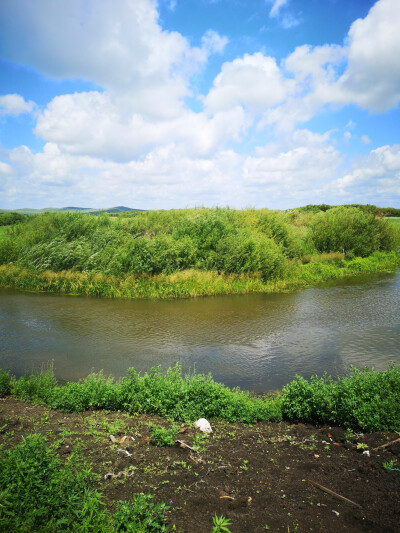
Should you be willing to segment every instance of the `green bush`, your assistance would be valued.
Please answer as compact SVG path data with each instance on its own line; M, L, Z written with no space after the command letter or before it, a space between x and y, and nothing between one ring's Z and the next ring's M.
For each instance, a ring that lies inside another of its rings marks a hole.
M239 274L251 272L260 272L265 280L271 278L276 277L282 272L285 260L281 247L276 244L274 240L262 234L251 234L247 229L242 229L223 238L218 244L216 249L217 255L216 263L220 271Z
M394 242L394 233L392 227L385 221L375 216L368 211L355 207L350 207L340 206L318 214L310 220L310 226L312 230L312 238L318 252L340 252L344 250L345 254L350 258L356 256L365 257L379 250L384 250L389 251L393 248Z
M101 531L104 522L108 522L106 513L101 507L100 494L89 488L88 484L93 478L89 468L81 459L78 452L74 452L67 463L62 464L57 454L56 445L47 447L43 435L27 435L24 441L14 449L7 452L0 462L0 530L7 532L28 532L32 531L43 532L68 532L76 530L84 531L93 530Z
M329 423L345 427L358 428L364 431L374 431L385 430L400 431L400 405L398 400L400 396L400 366L391 366L385 372L376 372L367 368L362 370L352 367L352 375L339 378L335 381L326 376L319 378L314 376L308 381L298 376L282 389L282 412L284 417L293 420L300 420L317 424Z
M13 225L22 222L26 220L25 216L19 213L15 212L8 212L4 213L0 213L0 226L4 226Z
M153 496L141 494L133 495L130 501L118 502L117 510L113 515L108 511L101 500L101 494L91 488L91 483L97 478L91 471L91 467L83 460L77 447L64 464L58 456L57 450L58 442L48 447L42 435L27 435L23 442L5 454L0 460L0 530L8 533L19 532L38 532L43 533L83 531L87 532L108 533L119 531L150 533L167 531L164 514L168 507L163 503L152 503Z

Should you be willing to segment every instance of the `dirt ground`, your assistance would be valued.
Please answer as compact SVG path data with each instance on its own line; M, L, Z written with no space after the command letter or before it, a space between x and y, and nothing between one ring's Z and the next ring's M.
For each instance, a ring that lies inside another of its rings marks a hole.
M112 510L117 500L128 500L134 492L153 493L156 501L163 501L170 506L166 518L171 530L192 533L209 533L212 528L212 518L215 513L231 519L231 533L282 532L400 532L400 470L400 442L389 444L400 436L395 433L351 434L340 428L283 423L234 424L210 420L214 432L208 439L195 436L201 433L192 426L182 425L176 438L191 446L201 447L195 451L178 443L171 447L155 447L149 436L149 423L153 422L169 428L170 422L154 416L133 416L123 413L93 411L77 414L66 414L7 398L0 401L0 434L1 454L16 445L27 433L38 432L47 436L50 443L61 438L59 452L65 460L76 446L80 446L84 456L100 476L95 486L103 495L103 500Z

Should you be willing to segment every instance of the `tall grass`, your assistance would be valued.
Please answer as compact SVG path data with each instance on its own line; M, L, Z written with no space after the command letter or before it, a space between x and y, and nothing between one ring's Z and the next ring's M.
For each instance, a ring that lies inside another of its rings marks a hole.
M368 369L360 370L354 367L349 375L334 380L328 376L316 377L307 380L299 376L283 388L282 392L274 396L261 397L239 389L231 389L214 381L210 375L192 373L183 376L180 365L176 365L163 374L159 368L153 368L151 372L140 375L133 369L129 369L127 376L117 381L100 373L92 374L77 382L68 382L62 386L57 383L51 369L42 372L38 375L23 376L17 380L5 372L1 374L2 392L13 394L21 400L45 404L60 411L75 412L95 409L123 410L134 414L147 413L190 422L201 417L248 423L264 420L277 422L284 419L322 424L333 424L365 431L387 430L400 431L400 366L391 365L386 371L378 372Z
M126 274L118 276L101 273L68 271L54 272L50 271L38 272L13 264L0 266L0 286L39 292L48 291L64 294L128 298L158 298L167 299L229 294L266 293L306 288L327 280L341 279L365 273L386 272L393 272L400 263L397 253L377 252L370 257L342 260L340 254L325 254L321 257L317 255L304 257L305 264L298 260L289 261L279 278L264 280L260 273L231 274L218 273L217 271L185 270L170 274Z

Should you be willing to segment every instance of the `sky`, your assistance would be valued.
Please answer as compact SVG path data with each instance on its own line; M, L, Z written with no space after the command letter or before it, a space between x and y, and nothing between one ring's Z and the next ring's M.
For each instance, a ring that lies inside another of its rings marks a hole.
M163 209L208 206L288 209L308 204L369 203L400 208L400 0L129 0L0 0L0 208L6 209L74 206L104 208L120 205L141 209Z

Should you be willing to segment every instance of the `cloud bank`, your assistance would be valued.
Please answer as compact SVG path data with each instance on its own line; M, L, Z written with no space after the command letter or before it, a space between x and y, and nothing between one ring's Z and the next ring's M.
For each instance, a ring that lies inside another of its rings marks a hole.
M159 22L156 2L152 0L87 0L53 1L6 0L2 6L0 55L7 60L32 67L51 78L90 80L98 90L56 96L38 113L34 133L46 142L43 151L35 153L24 145L1 153L2 196L5 202L40 203L51 196L54 206L77 202L97 206L121 203L143 208L178 207L203 204L212 205L291 207L312 201L363 201L364 196L376 202L393 197L400 198L399 145L381 147L353 163L349 171L342 171L343 159L332 132L312 133L304 125L324 110L353 105L377 114L395 108L400 100L400 33L397 26L400 19L400 3L396 0L379 0L365 18L353 22L344 45L299 46L281 62L261 52L245 55L223 63L209 90L200 96L196 110L189 104L193 98L192 81L203 69L212 55L222 53L229 42L227 38L213 31L206 31L199 46L193 46L180 33L163 30ZM31 113L35 106L17 94L0 96L0 114ZM286 1L276 0L269 15L275 16ZM242 149L245 142L251 145L249 150ZM362 144L371 140L364 134Z

